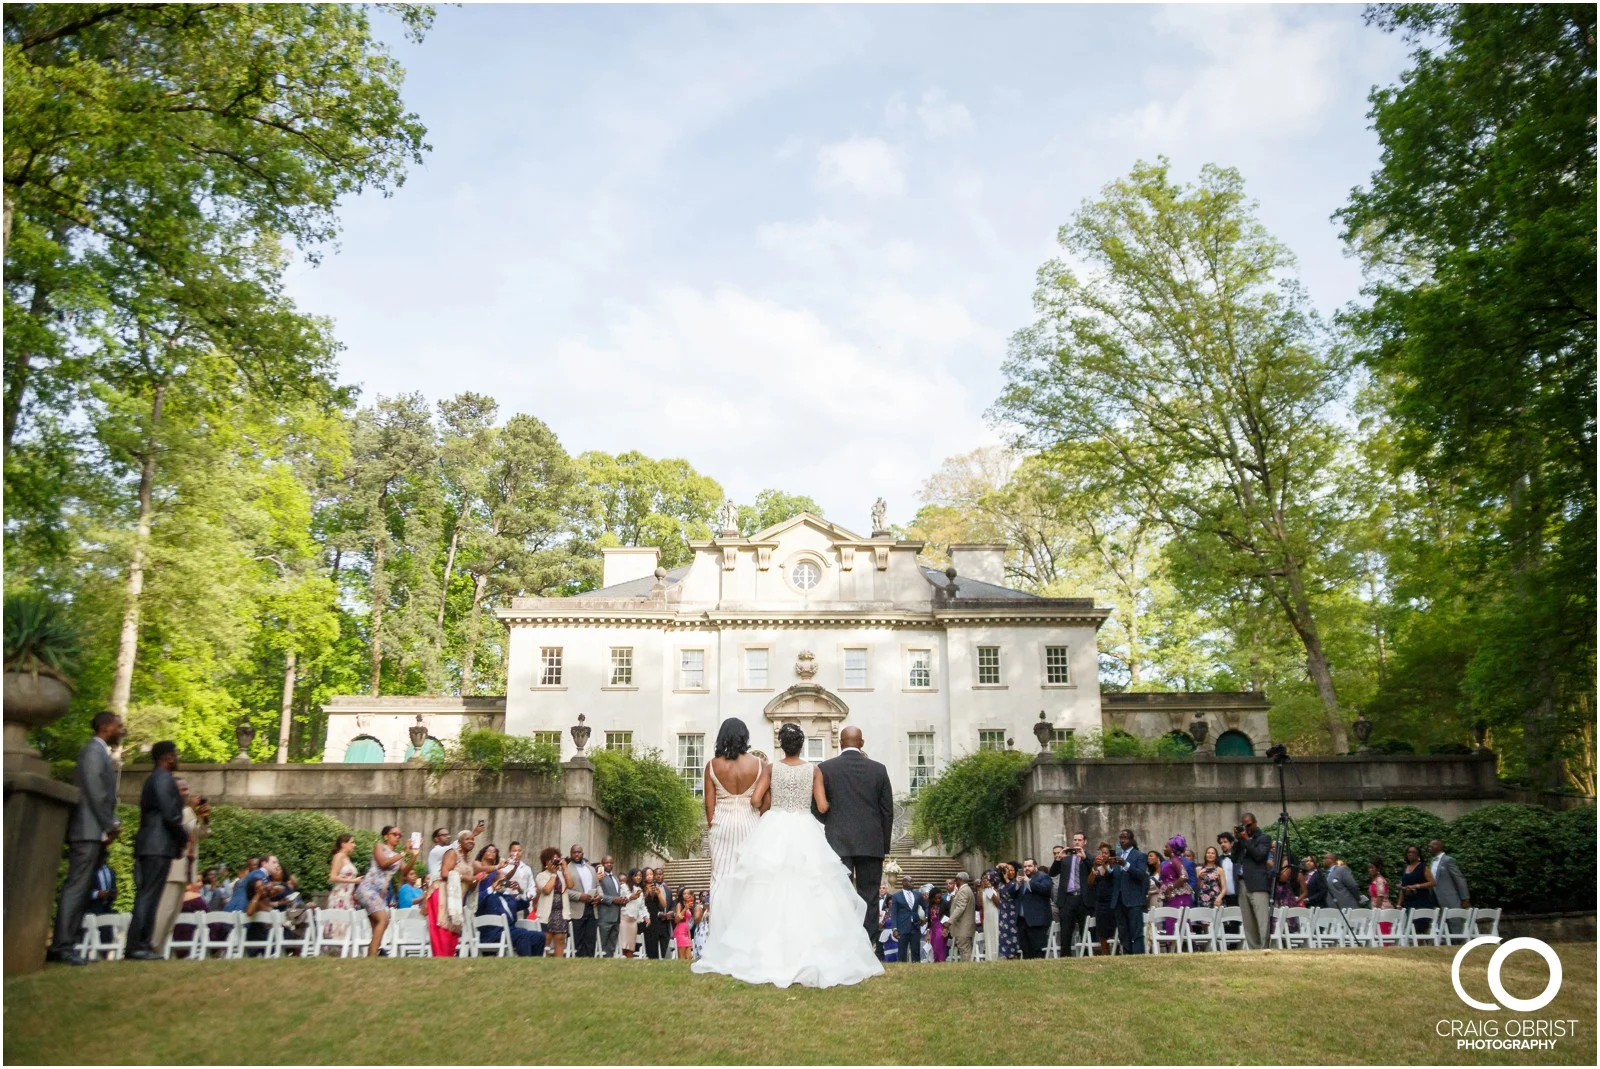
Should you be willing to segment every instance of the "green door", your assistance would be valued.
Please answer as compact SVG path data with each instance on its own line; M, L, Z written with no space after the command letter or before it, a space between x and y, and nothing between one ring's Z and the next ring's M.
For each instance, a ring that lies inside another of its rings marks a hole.
M1215 752L1217 757L1249 757L1254 756L1253 746L1249 737L1241 732L1232 729L1221 734L1217 739Z

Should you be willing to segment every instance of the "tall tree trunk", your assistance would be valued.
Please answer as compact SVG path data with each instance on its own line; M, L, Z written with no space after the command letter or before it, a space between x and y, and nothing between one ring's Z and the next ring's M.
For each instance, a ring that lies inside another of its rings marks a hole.
M1379 603L1375 575L1369 572L1369 595L1375 616L1374 629L1378 662L1378 679L1381 685L1387 678L1387 657L1386 642L1383 629L1383 622L1377 611Z
M3 408L3 455L8 456L13 441L31 373L31 353L26 344L17 346L18 350L6 369ZM49 288L35 281L30 302L30 315L36 319L41 318L48 310ZM9 209L7 217L9 233Z
M463 697L471 695L474 681L474 665L476 649L480 636L480 607L487 590L487 577L483 575L474 575L474 589L468 624L465 648L462 657L461 686L460 690Z
M443 576L436 623L438 637L441 642L446 611L449 585L457 552L461 527L465 522L469 511L468 502L464 501L463 506L452 529Z
M1329 665L1298 566L1291 560L1285 571L1289 590L1287 596L1279 594L1279 600L1305 650L1307 669L1316 687L1324 709L1324 721L1335 754L1341 754L1349 752L1348 732L1342 714L1338 707L1338 700Z
M377 511L379 528L374 543L373 571L371 586L372 612L370 661L371 665L371 680L370 693L373 698L381 695L381 669L383 657L383 619L388 590L388 584L384 573L388 535L386 510L388 491L386 487L378 496Z
M287 764L291 728L293 720L292 706L296 680L296 651L291 648L286 655L286 664L281 701L278 744L275 763Z
M1127 635L1129 651L1128 658L1130 676L1129 689L1136 691L1141 682L1141 658L1138 646L1140 635L1137 608L1137 592L1130 592L1129 609L1124 627Z
M126 716L131 694L131 682L137 655L138 633L146 557L151 528L153 485L156 469L156 441L163 408L166 383L156 384L141 466L138 494L139 509L134 544L127 575L126 600L121 627L109 708L120 716Z

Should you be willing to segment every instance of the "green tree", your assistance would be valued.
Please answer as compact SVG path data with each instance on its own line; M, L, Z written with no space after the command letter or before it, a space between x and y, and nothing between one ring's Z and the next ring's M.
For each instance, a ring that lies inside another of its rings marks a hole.
M1293 256L1256 221L1238 172L1207 165L1197 188L1175 185L1164 162L1137 165L1129 177L1107 185L1100 200L1086 204L1060 232L1061 246L1095 273L1081 277L1060 260L1042 266L1035 298L1039 321L1016 335L1005 369L1009 381L994 414L1016 426L1022 439L1050 448L1073 442L1102 448L1163 526L1218 574L1247 578L1267 593L1304 647L1304 664L1319 693L1328 740L1338 753L1348 749L1345 722L1317 614L1321 590L1344 582L1341 503L1330 493L1344 442L1326 409L1341 397L1346 370L1298 286L1287 280Z
M722 488L716 481L698 473L685 459L654 460L634 451L615 455L589 451L578 458L582 480L588 488L589 498L582 526L583 537L594 545L659 546L662 566L670 568L690 561L689 539L710 539L716 512L723 500Z
M824 516L821 508L810 496L790 494L776 489L764 489L757 494L753 505L744 505L739 507L739 525L741 533L747 537L752 537L761 531L785 521L801 513L809 513L819 518Z
M1424 517L1450 537L1429 547L1429 523L1398 533L1415 546L1401 554L1398 581L1416 603L1440 608L1446 618L1406 623L1397 656L1408 672L1391 672L1383 701L1400 705L1422 679L1434 706L1453 703L1510 742L1519 737L1539 781L1558 783L1564 757L1592 767L1594 754L1573 751L1579 725L1592 722L1595 678L1596 14L1593 5L1403 5L1374 9L1369 19L1415 44L1402 84L1373 91L1371 117L1382 147L1379 168L1338 215L1347 242L1364 260L1371 306L1352 315L1394 443L1394 478L1414 480L1429 493Z

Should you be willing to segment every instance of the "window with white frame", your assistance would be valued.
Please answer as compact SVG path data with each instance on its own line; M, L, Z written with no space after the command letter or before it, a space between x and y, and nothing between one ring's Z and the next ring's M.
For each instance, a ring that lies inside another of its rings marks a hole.
M1052 728L1052 743L1060 743L1064 742L1074 734L1074 728Z
M630 729L625 731L606 731L605 736L605 749L631 755L633 751L633 733Z
M1069 651L1067 646L1045 646L1045 684L1060 685L1070 684L1069 657Z
M769 672L770 650L764 647L752 647L744 650L745 670L745 687L753 689L766 689L769 685Z
M1005 730L990 730L986 729L978 732L979 741L978 746L979 751L1002 751L1006 748L1005 743Z
M1000 650L998 646L978 646L977 651L977 684L982 685L999 685L1001 681L1000 670Z
M930 733L909 733L908 738L909 770L909 791L913 796L932 779L934 760L934 735Z
M535 743L551 745L560 750L563 734L558 730L536 731L532 732L532 738Z
M610 670L609 685L615 687L633 685L633 647L611 647L610 652L611 666Z
M805 741L804 756L807 761L814 762L820 762L826 758L826 741L819 737L808 737Z
M695 796L703 796L704 789L705 739L704 734L679 734L678 739L678 766L680 774Z
M868 684L868 650L864 648L845 648L843 652L843 670L842 685L847 688L866 688Z
M928 689L932 687L932 651L928 649L909 649L907 653L907 687L914 689Z
M696 690L705 689L705 651L701 649L685 649L680 651L680 665L679 688L686 690Z
M562 686L563 652L563 647L541 647L540 655L541 659L541 665L540 686Z

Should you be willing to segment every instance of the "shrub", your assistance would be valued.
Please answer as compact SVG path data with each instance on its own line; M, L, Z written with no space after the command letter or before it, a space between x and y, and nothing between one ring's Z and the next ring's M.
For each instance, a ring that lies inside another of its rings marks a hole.
M436 772L446 767L475 766L499 775L507 765L522 768L539 775L552 778L559 775L562 767L559 748L549 743L535 741L530 737L511 735L489 729L464 729L456 740L430 757L429 764Z
M1370 751L1375 754L1388 755L1402 755L1415 753L1415 749L1412 743L1405 740L1390 738L1373 740L1370 746Z
M1573 825L1563 824L1560 815L1538 806L1521 804L1499 804L1469 811L1452 822L1447 834L1439 836L1464 873L1473 902L1488 906L1499 906L1513 912L1542 912L1570 908L1578 883L1584 888L1583 908L1594 908L1594 820L1592 808L1588 810L1589 839L1581 853L1569 853L1570 843L1556 830L1568 831Z
M665 856L685 853L701 838L702 806L676 768L663 761L658 750L647 749L632 753L601 749L590 754L595 770L597 800L611 817L610 839L612 852L620 861L646 849Z
M1415 844L1425 851L1430 839L1446 837L1447 823L1433 814L1413 806L1400 805L1378 807L1359 811L1313 815L1295 822L1301 836L1291 839L1291 847L1299 857L1309 854L1319 857L1330 850L1347 861L1360 882L1364 885L1366 864L1374 856L1382 856L1387 878L1397 887L1406 846Z
M1193 743L1170 734L1153 739L1143 739L1121 729L1114 729L1109 732L1091 730L1069 736L1052 747L1053 755L1064 760L1111 758L1138 758L1168 760L1188 759L1194 755Z
M974 849L989 857L999 856L1012 841L1015 824L1015 811L1030 755L1015 750L975 752L953 760L933 780L921 788L913 803L912 834L919 839L940 841L952 854Z
M1549 873L1554 885L1549 910L1591 910L1595 904L1593 860L1596 841L1596 807L1590 803L1557 813L1552 819L1548 831L1556 856L1568 859L1561 869Z

